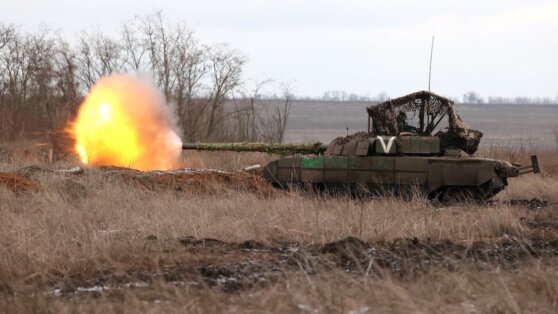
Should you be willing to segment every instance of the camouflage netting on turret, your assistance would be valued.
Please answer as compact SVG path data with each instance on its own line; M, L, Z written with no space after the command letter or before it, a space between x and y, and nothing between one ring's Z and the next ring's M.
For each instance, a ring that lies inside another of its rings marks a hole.
M329 147L339 144L346 144L347 142L354 141L359 142L357 141L367 140L371 137L370 136L367 132L362 131L350 135L338 137L332 140L328 146Z
M372 133L378 135L390 135L395 136L406 130L402 129L403 124L399 117L406 117L406 113L418 112L419 116L419 125L416 129L416 134L427 136L431 134L446 115L448 118L448 128L447 132L440 132L436 135L440 136L442 146L449 147L456 147L472 155L477 149L483 134L479 131L469 128L467 124L463 121L455 111L451 100L428 91L420 91L405 96L390 100L368 107L367 111L372 121ZM426 115L429 119L424 119Z

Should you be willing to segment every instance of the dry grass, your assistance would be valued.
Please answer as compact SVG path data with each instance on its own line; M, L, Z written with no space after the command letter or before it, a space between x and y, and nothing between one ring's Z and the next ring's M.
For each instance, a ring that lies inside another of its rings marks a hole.
M558 175L558 150L532 150L520 145L512 145L503 148L496 146L492 146L487 148L481 147L476 154L479 157L490 158L511 161L509 162L525 165L530 165L530 155L537 155L541 169L543 175L550 176L554 176Z
M555 253L517 258L510 265L488 260L480 263L476 260L448 258L455 265L449 268L444 263L405 275L366 261L347 270L331 254L299 253L292 265L265 250L233 250L218 246L194 252L177 241L189 237L200 239L210 238L237 244L251 239L273 251L293 243L299 248L319 246L353 236L377 245L414 237L422 243L447 241L467 247L480 240L489 246L507 239L523 242L536 240L553 241L558 239L556 204L536 210L509 204L507 200L537 198L558 202L558 179L555 173L510 180L510 188L498 197L499 201L486 204L465 203L441 206L419 198L407 201L395 197L367 200L360 200L294 193L265 199L250 193L231 190L220 195L199 195L174 191L155 192L130 185L116 177L106 178L100 170L92 169L81 175L38 173L32 176L44 188L39 191L16 194L0 186L0 311L5 312L251 312L532 312L555 312L558 302L558 280ZM264 275L266 284L238 288L228 292L201 279L195 284L175 284L172 280L148 279L168 268L187 269L186 273L195 274L205 267L216 266L231 267L255 262L264 274L274 273L278 267L280 275ZM189 164L217 168L236 169L265 161L271 157L258 154L192 154L186 157ZM127 282L150 282L148 287L115 289L101 293L75 293L79 285L102 285L98 278L124 271ZM24 165L42 162L41 156L13 154L0 162L0 171L12 171ZM557 164L550 151L541 155L541 165L544 170ZM69 287L71 293L56 297L52 291L62 286ZM77 161L69 159L47 167L73 166ZM505 156L504 152L491 151L490 156ZM523 153L516 158L523 160L529 154Z
M554 312L558 293L556 285L557 278L554 265L529 264L514 272L493 271L480 274L474 269L457 272L439 271L427 274L412 281L401 281L390 277L382 278L371 278L350 276L339 270L310 277L298 273L283 281L265 288L237 294L217 293L207 289L162 285L155 288L155 292L147 293L140 289L124 291L117 296L101 296L96 298L77 296L69 300L42 296L0 300L0 304L7 310L15 312L43 312L47 310L59 313L79 312L102 313L130 313L134 312L157 313L165 312L212 313L217 312L298 313L491 313Z

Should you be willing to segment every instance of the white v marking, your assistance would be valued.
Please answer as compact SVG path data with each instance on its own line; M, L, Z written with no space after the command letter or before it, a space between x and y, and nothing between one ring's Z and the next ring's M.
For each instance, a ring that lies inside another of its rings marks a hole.
M382 146L384 153L388 154L394 141L396 137L394 136L389 138L387 145L386 144L381 136L377 136L377 138Z

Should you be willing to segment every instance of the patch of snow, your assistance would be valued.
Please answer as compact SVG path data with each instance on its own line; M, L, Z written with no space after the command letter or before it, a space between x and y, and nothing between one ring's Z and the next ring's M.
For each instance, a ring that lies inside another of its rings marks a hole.
M59 172L73 174L82 174L84 171L84 169L80 167L73 167L75 168L66 169L62 169L56 170Z
M297 304L298 308L304 312L317 313L319 313L319 310L313 308L308 305L302 304Z
M76 289L76 293L89 292L102 292L110 289L106 286L94 285L96 286L88 287L79 287Z
M470 303L466 303L464 302L461 304L467 313L479 313L479 312L474 304Z
M170 283L174 285L177 286L185 286L185 282L183 281L174 281ZM195 284L197 284L196 282Z
M111 234L119 232L120 231L116 229L113 229L109 230L99 230L96 232L103 234Z
M128 288L144 288L149 286L149 284L144 282L134 282L132 283L128 283L124 285Z
M179 169L163 171L159 170L150 171L150 173L157 174L157 175L164 174L190 174L211 173L216 173L223 174L230 173L230 172L214 169L209 169L189 168L182 168L184 169Z
M222 276L218 276L220 277L216 279L216 282L219 284L224 284L228 282L236 282L238 281L237 278L236 278L232 276L228 277Z
M365 313L369 311L369 307L366 306L356 310L352 310L347 313L351 314L356 314Z
M255 165L249 166L243 169L243 171L247 172L259 169L261 168L261 165L257 164Z

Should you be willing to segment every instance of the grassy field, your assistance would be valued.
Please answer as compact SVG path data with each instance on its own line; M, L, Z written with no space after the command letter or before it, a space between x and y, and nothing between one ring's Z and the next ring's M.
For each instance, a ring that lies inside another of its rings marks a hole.
M261 195L234 185L215 182L217 189L203 189L199 181L186 190L148 188L117 176L111 176L106 169L86 169L82 175L52 171L79 166L73 156L51 164L46 162L44 155L12 146L0 151L0 171L25 175L37 184L37 188L15 192L0 184L0 311L8 313L25 312L93 312L298 312L302 313L435 312L439 313L526 312L550 313L558 311L558 162L554 151L539 153L543 175L529 175L511 180L509 188L489 202L480 204L471 202L448 204L432 203L420 197L407 201L394 197L363 200L293 192ZM188 153L183 159L189 166L233 170L270 160L270 156L259 154ZM530 152L520 148L497 149L483 149L478 155L526 162Z

